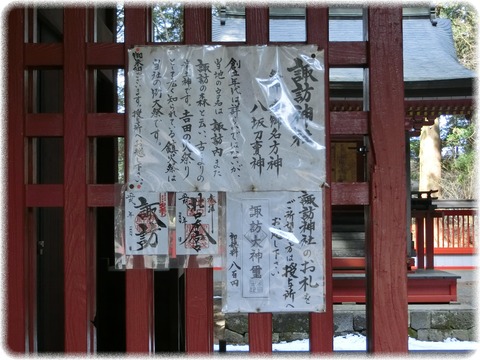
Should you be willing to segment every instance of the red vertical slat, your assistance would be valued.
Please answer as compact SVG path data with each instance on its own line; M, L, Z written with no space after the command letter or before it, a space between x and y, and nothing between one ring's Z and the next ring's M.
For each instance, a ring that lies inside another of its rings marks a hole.
M443 232L443 233L444 245L448 247L449 245L450 247L449 243L448 228L449 230L448 221L448 214L446 217L445 214L442 220Z
M249 45L261 45L269 43L269 8L264 6L248 6L245 8L246 24L246 43Z
M96 242L97 244L96 232L97 225L96 218L96 209L89 207L88 200L88 187L87 190L87 224L90 224L87 228L87 239L88 239L86 252L87 260L87 311L90 317L94 318L96 313ZM96 86L94 69L90 68L87 71L86 106L87 110L86 129L88 156L87 184L91 184L96 182L96 154L95 139L88 137L88 113L96 111L95 105ZM87 8L87 44L95 41L95 16L96 10L92 7ZM96 327L90 327L87 351L93 353L96 340ZM89 51L86 49L86 53Z
M417 268L420 269L424 269L425 265L424 262L424 253L425 249L424 244L424 218L422 217L417 217L416 220L416 235L417 257Z
M213 343L214 339L213 328L213 268L187 268L185 271L185 326L186 332L185 345L185 349L187 353L205 354L213 352Z
M209 268L188 268L185 272L185 337L185 349L187 353L213 353L213 269ZM210 15L211 9L207 7L186 6L184 10L184 42L188 45L203 45L207 43L210 38L207 19Z
M253 354L257 354L272 353L272 313L249 313L248 316L249 352Z
M65 313L65 352L86 352L88 328L91 320L87 311L87 265L86 252L87 242L86 238L87 222L87 190L86 181L87 177L86 122L86 67L85 54L86 10L82 8L67 8L64 12L64 167L64 235Z
M154 292L153 285L153 270L149 269L128 269L126 273L126 350L130 353L150 353L154 352L154 317L153 296ZM147 44L147 9L144 7L135 7L125 6L124 17L125 15L125 52L135 45ZM125 60L125 64L129 63ZM128 107L126 110L128 114Z
M249 339L249 348L251 353L267 353L272 351L272 313L253 313L248 315ZM264 6L255 7L251 6L247 6L245 9L246 19L246 43L249 45L254 45L267 44L269 41L269 8Z
M23 353L26 349L26 313L25 290L26 286L25 279L25 222L24 157L25 153L24 136L24 71L23 67L24 61L23 51L24 41L23 37L24 31L24 8L12 8L8 14L8 104L7 131L8 161L7 165L8 173L8 190L6 196L9 220L6 224L8 231L6 254L7 258L7 266L6 331L6 343L10 351Z
M310 352L315 353L326 353L333 352L333 296L332 273L332 252L331 229L331 191L329 187L325 187L324 197L325 209L324 207L325 234L324 248L325 260L325 313L310 313ZM329 26L329 15L328 8L311 7L307 7L306 14L307 44L317 44L320 50L324 50L325 82L324 80L325 98L318 101L325 101L325 104L329 104L329 75L328 48L329 40L328 36ZM326 169L331 169L330 152L330 115L329 106L325 105L325 127ZM327 183L331 185L331 172L327 170L326 175Z
M443 215L442 213L442 217L437 219L437 229L438 239L438 243L440 247L445 247L445 245L443 233Z
M466 225L464 230L466 233L465 242L464 247L470 247L470 216L467 215L465 218L466 220Z
M375 7L368 8L368 31L370 121L370 152L371 159L370 176L370 200L367 247L367 348L369 352L379 352L404 353L408 352L407 318L408 312L406 262L406 204L407 198L406 189L404 107L402 14L401 7Z
M453 215L449 217L449 232L450 242L451 246L455 246L455 216Z
M466 216L462 215L460 217L462 220L462 224L461 229L459 229L461 235L460 236L462 240L460 247L464 248L465 246L465 217Z
M433 217L431 212L427 211L425 221L425 241L426 263L426 269L434 269L434 240L433 221Z

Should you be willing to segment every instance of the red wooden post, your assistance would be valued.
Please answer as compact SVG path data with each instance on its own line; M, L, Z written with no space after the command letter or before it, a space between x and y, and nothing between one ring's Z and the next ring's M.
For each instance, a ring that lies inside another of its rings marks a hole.
M324 209L325 233L324 245L325 263L325 312L321 313L310 313L310 352L315 353L326 353L333 352L333 292L332 269L332 252L331 229L331 206L332 198L330 188L326 187L324 194L324 201L325 205ZM312 44L317 44L320 50L324 50L325 81L324 79L325 99L319 99L319 101L325 100L325 132L326 136L325 140L326 154L326 169L330 169L330 124L329 97L329 35L328 37L329 28L328 24L329 20L328 8L312 7L307 7L306 14L307 38L307 43ZM331 184L331 174L328 170L326 174L327 183Z
M423 269L425 268L425 264L424 257L425 256L424 245L425 238L424 233L424 217L416 217L416 235L417 257L417 268L419 269Z
M213 353L213 269L209 268L188 268L185 272L185 349L187 353ZM209 7L202 7L186 6L184 9L184 43L191 45L196 44L203 45L207 43L211 37L208 33L209 32L207 19L210 15Z
M126 271L126 350L130 353L150 353L154 352L154 307L153 296L154 292L153 285L153 270L149 269L130 269ZM141 45L146 43L147 39L147 11L145 7L133 7L125 6L125 52L135 45Z
M187 268L185 271L185 330L186 334L185 343L185 349L187 353L209 353L213 352L213 343L214 339L213 328L213 268Z
M367 349L371 352L380 352L403 353L408 351L408 343L406 253L406 203L405 172L404 99L402 27L402 7L369 7L368 12L368 43L370 71L369 76L370 122L370 146L369 153L371 157L370 178L370 202L367 243Z
M434 269L434 242L433 215L431 211L427 211L425 218L425 226L426 260L426 269Z
M272 313L265 313L257 314L253 313L248 315L249 341L249 349L251 353L270 353L272 350ZM253 45L268 44L269 40L269 8L264 6L256 7L250 6L245 8L246 34L246 43L249 45Z
M64 238L65 304L65 352L87 352L87 335L91 319L87 313L87 263L86 254L87 206L86 202L87 194L86 181L87 177L86 126L86 70L85 55L86 10L82 8L66 8L64 12L64 177Z
M24 132L24 71L23 67L24 59L23 51L24 41L24 8L11 8L8 14L8 72L6 72L8 79L8 106L7 131L8 161L7 165L8 177L8 189L6 197L9 221L5 224L8 230L6 253L7 274L6 278L7 284L6 311L6 345L10 351L21 353L26 352L26 315L25 311L26 305L25 260L24 256L25 252L25 188L24 167L25 145L23 136Z
M250 353L257 354L263 353L263 354L272 352L272 313L248 313L248 325L249 349Z
M265 6L261 6L255 7L251 6L247 6L245 9L246 35L246 43L249 45L261 45L269 43L269 8Z

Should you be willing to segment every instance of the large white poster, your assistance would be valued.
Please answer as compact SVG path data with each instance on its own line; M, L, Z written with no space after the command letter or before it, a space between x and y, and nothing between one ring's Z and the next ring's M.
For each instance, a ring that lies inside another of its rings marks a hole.
M323 52L318 52L315 45L286 46L218 46L138 46L129 50L128 73L128 146L129 184L136 189L158 191L240 191L263 190L316 190L325 182L324 82Z
M224 296L223 312L323 312L325 307L323 212L322 192L311 192L261 192L227 193L227 200L226 273L226 290Z

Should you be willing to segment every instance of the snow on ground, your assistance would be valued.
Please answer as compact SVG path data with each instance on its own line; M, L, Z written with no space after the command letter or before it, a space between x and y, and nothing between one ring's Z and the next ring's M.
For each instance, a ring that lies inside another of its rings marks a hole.
M479 343L470 341L460 341L456 339L448 339L442 342L420 341L409 337L409 342L408 344L409 350L417 350L440 351L457 350L466 351L479 349ZM350 334L345 336L338 336L334 338L334 351L366 351L366 337L358 334ZM289 342L283 342L272 345L273 351L309 351L309 341L308 339ZM227 345L227 352L232 351L248 351L249 347L248 345ZM218 345L215 345L215 351L218 351Z

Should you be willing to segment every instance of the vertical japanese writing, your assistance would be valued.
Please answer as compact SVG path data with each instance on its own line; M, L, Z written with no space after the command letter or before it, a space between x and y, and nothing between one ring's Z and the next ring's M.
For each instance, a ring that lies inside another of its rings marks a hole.
M161 102L162 94L162 84L161 63L161 59L153 58L153 69L152 73L150 77L151 83L151 89L150 87L151 95L152 105L150 117L154 120L154 127L150 133L153 137L157 145L160 145L159 138L159 134L161 126L161 121L163 114L163 106Z
M262 174L262 170L265 165L265 160L262 154L263 142L263 132L267 127L265 124L265 120L263 116L265 111L268 111L263 104L259 103L260 108L256 103L250 112L251 116L251 128L254 135L253 142L249 143L253 150L253 155L250 164L253 169L257 171L260 176Z
M125 191L125 210L126 214L125 225L126 253L138 255L159 255L168 253L167 213L166 193L159 193L136 191Z
M228 241L227 252L228 288L234 292L226 298L246 311L255 311L259 308L263 311L300 311L319 310L323 305L323 249L321 245L323 238L321 220L321 192L265 192L263 193L242 193L227 195L228 214L227 223L231 231ZM241 304L238 298L243 298L246 304ZM304 233L309 241L304 241ZM263 301L268 297L268 305Z
M178 161L177 158L177 154L179 150L177 146L176 123L177 114L176 113L175 103L177 99L175 95L175 90L177 86L175 78L175 59L169 58L169 78L167 84L167 94L169 111L168 112L169 121L168 130L168 140L162 150L166 155L167 160L165 172L167 175L167 182L177 182L176 176L179 169L177 165Z
M190 254L216 254L218 250L217 233L218 235L217 193L181 193L177 194L176 208L177 214L177 223L176 227L177 239L177 249L176 253L181 255Z
M261 199L249 199L246 203L242 205L243 211L243 232L245 248L243 254L243 271L244 275L243 288L243 293L245 297L266 297L269 292L269 286L268 275L270 263L269 262L269 256L268 221L269 207L268 201Z
M311 54L312 45L293 53L291 48L275 47L258 48L254 47L192 46L145 47L129 50L129 105L128 109L129 129L129 180L136 188L172 191L211 191L239 191L275 189L290 190L317 189L323 178L324 162L323 127L312 125L312 121L320 123L322 114L315 101L321 98L322 71L314 60L305 59L305 51ZM263 66L264 59L271 59L266 62L268 67Z
M184 178L189 177L190 173L190 164L195 161L192 155L192 150L193 148L191 143L192 135L192 119L193 115L186 109L180 117L181 122L182 134L183 132L182 139L182 154L181 158L180 163L184 165Z
M229 254L230 260L231 258L231 263L228 268L228 274L230 286L238 288L240 283L239 283L241 275L239 272L242 268L238 265L240 253L240 245L238 241L238 234L231 232L229 235L228 244L228 248L227 250Z
M190 100L192 88L192 80L190 74L189 75L190 62L187 58L182 64L182 70L183 68L182 77L182 83L184 94L181 98L187 106L190 106Z
M320 286L319 280L321 272L318 256L317 238L322 235L316 229L316 221L321 213L314 193L302 192L295 196L289 195L285 200L285 204L281 213L276 213L271 221L272 227L272 256L274 260L271 275L276 276L281 275L284 279L282 296L284 309L293 309L304 308L311 305L312 291ZM317 292L315 296L319 297Z
M311 143L311 132L308 128L308 120L313 121L313 108L310 103L312 93L315 89L310 82L318 82L318 79L313 76L313 70L308 64L304 64L301 58L298 57L294 59L295 65L286 69L287 71L292 73L292 80L296 87L290 90L294 96L294 100L297 104L295 106L299 113L299 116L295 119L296 123L294 126L298 130L293 137L293 144L298 146L304 142Z
M293 250L294 243L291 241L287 241L283 249L285 264L283 268L282 276L285 277L287 282L283 295L285 301L286 307L295 308L295 297L296 291L294 288L294 280L298 278L297 273L297 264ZM291 205L295 202L291 200L287 202L286 210L283 216L284 222L284 230L287 235L294 234L295 222L294 212Z
M280 145L282 140L281 136L282 134L280 130L281 122L277 117L270 113L269 126L269 139L268 137L269 145L269 160L267 165L267 169L275 172L278 178L280 171L283 165L283 156L280 151ZM273 93L277 96L281 91L281 86L277 81L273 87ZM270 73L272 77L275 73L273 69Z
M306 304L310 304L311 294L310 295L311 289L319 288L318 277L313 277L319 265L312 255L314 253L312 250L317 243L314 237L316 221L320 209L316 201L315 195L304 192L298 197L301 208L299 212L300 221L299 228L301 236L300 245L302 253L302 261L300 271L302 274L299 283L299 289L302 293L303 300Z
M212 153L215 162L214 165L213 177L221 177L222 175L221 167L219 165L219 158L221 158L223 154L223 133L227 130L225 127L223 122L224 116L222 89L225 78L225 75L221 67L222 58L216 58L214 61L215 68L214 73L215 98L214 109L214 116L211 123L209 124L212 135L210 139L212 146Z
M137 188L141 187L143 183L142 171L143 167L143 159L145 156L142 131L142 127L143 113L141 101L142 96L141 89L141 80L144 67L143 58L143 54L138 48L132 52L133 64L134 83L133 88L134 88L133 103L131 113L131 117L133 124L133 133L134 137L132 140L134 144L133 151L133 162L132 166L135 176L134 181Z

